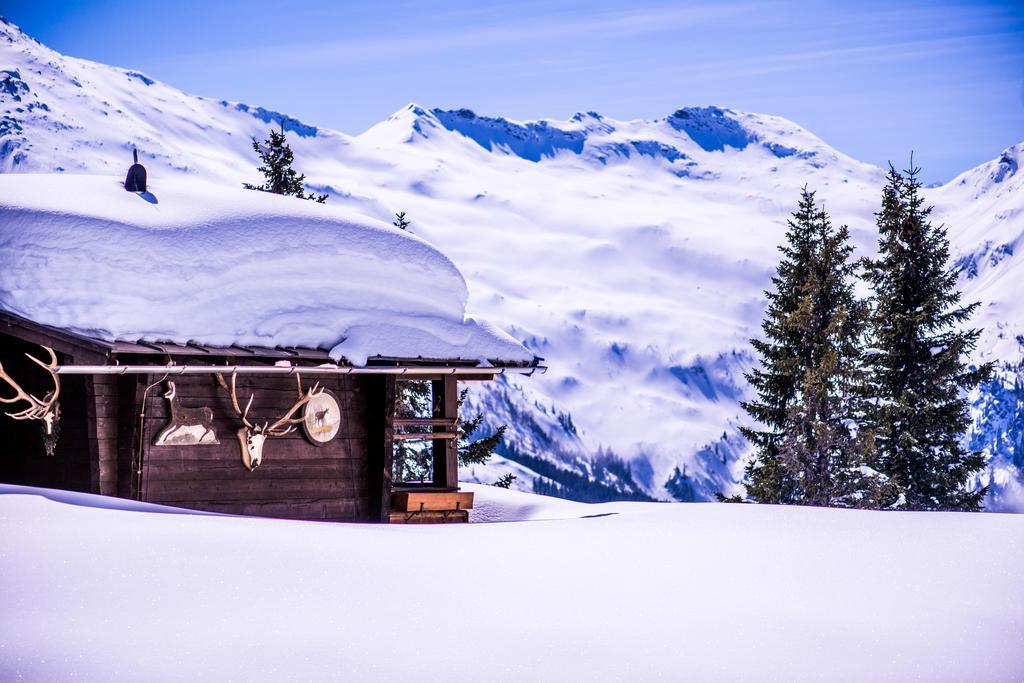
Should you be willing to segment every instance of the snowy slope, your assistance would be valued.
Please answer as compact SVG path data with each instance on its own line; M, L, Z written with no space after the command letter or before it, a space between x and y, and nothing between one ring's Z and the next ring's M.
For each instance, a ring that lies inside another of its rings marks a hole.
M1013 284L1024 281L1024 261L1019 256L1024 247L1024 160L1024 142L1004 150L998 158L962 174L946 185L932 191L929 196L941 221L950 228L954 244L953 257L964 274L965 294L984 303L974 323L986 328L981 344L984 358L999 359L1019 357L1024 330L1024 297L1014 296Z
M939 216L953 231L953 257L961 270L965 296L982 304L973 323L984 330L979 346L979 358L997 362L997 375L991 383L973 396L975 425L969 440L970 447L986 452L990 457L990 469L980 481L993 487L988 505L1008 511L1024 512L1024 302L1020 283L1024 281L1024 169L1024 142L1007 149L996 159L964 173L930 194Z
M422 527L338 524L112 509L103 497L0 486L0 585L5 601L0 626L0 680L171 681L323 681L328 680L511 681L538 680L849 681L1018 681L1024 676L1020 645L1024 632L1024 586L1017 571L1024 557L1024 516L953 513L891 513L766 506L619 503L588 505L479 486L479 511L520 522Z
M471 407L484 408L510 427L506 456L563 484L563 493L593 500L618 495L708 499L715 491L735 491L746 449L736 430L746 386L743 375L753 362L748 339L756 335L785 220L804 183L816 190L837 222L848 222L860 256L875 249L874 221L884 173L834 150L816 136L785 119L712 107L684 108L655 121L615 121L590 111L563 121L519 122L410 105L354 138L285 118L300 170L334 203L389 222L395 211L407 211L414 232L436 245L458 265L469 283L468 312L492 320L543 358L550 369L544 376L503 382L473 394ZM0 167L20 171L112 172L126 168L131 144L139 144L152 175L189 174L229 185L256 180L248 136L262 136L279 115L248 106L193 97L141 75L56 54L7 25L0 28L0 60L7 71L5 110L0 138ZM958 257L973 255L986 264L999 257L1003 237L985 247L998 220L1007 234L1020 227L1019 198L1008 186L1020 175L981 167L931 194L938 206L936 218L948 222ZM966 296L985 299L987 327L1021 321L1006 264L965 282ZM1014 363L1022 356L1013 341L987 336L984 351ZM960 199L977 195L967 209Z

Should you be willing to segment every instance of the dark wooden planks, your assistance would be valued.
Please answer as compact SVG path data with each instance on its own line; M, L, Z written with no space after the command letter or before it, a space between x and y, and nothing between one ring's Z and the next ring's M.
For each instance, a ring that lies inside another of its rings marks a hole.
M389 518L393 480L392 472L396 390L396 379L392 376L367 377L367 389L366 402L367 408L369 489L371 493L372 505L370 516L376 521L387 522Z
M132 463L136 445L135 440L138 429L138 409L146 382L145 376L127 375L118 378L118 401L117 460L117 496L125 498L137 498L136 478Z
M395 418L394 423L395 429L410 426L440 426L445 427L450 430L455 430L458 426L458 420L451 418Z
M247 480L238 479L227 481L208 476L204 478L151 479L147 481L147 492L151 501L178 501L189 500L212 501L230 499L287 502L296 498L350 499L350 483L339 476L332 478L272 478L255 476Z
M63 356L60 363L67 363L72 359L77 363L104 363L109 356L111 345L104 342L40 324L5 311L0 311L0 334L20 344L27 344L37 356L40 346L48 346Z
M105 495L117 495L117 442L119 430L119 406L117 390L117 377L98 375L85 378L86 399L85 408L86 410L91 481L91 491Z
M174 377L181 403L188 407L209 406L214 412L214 425L220 444L195 446L153 446L156 435L165 425L169 415L164 382L152 390L146 400L146 415L142 423L145 448L142 461L141 497L148 501L234 514L253 514L300 519L363 520L372 519L375 494L370 492L368 461L368 414L366 382L377 378L342 376L316 378L323 387L336 395L343 415L339 436L320 448L308 442L299 431L265 442L262 465L251 473L242 465L240 445L236 434L242 423L231 407L230 398L209 374ZM253 422L272 421L283 415L298 397L294 377L238 377L238 393L241 404L254 396L249 415ZM312 384L304 378L304 387Z
M256 501L223 499L208 501L195 501L190 499L182 501L165 501L164 504L193 509L224 514L245 515L342 522L359 521L361 511L355 502L330 498L294 498L285 502L275 501Z
M466 510L458 510L456 511L434 511L412 512L392 511L389 516L389 522L393 524L430 524L453 523L467 523L469 520L469 512Z
M267 479L320 479L326 476L341 478L350 478L360 465L347 459L331 457L298 460L286 457L269 457L259 468L251 472L241 465L241 459L219 455L202 458L151 458L146 465L147 480L152 484L161 481L176 481L182 479L183 470L197 477L206 477L219 482L261 482Z
M433 485L443 487L456 487L458 483L457 462L457 434L453 435L440 427L435 427L433 431L438 432L437 437L433 442ZM458 421L458 391L457 380L452 374L432 382L435 418Z
M393 440L400 441L421 441L452 440L457 440L460 435L456 432L436 432L410 433L399 433L393 434Z
M344 521L364 520L387 521L390 513L392 441L395 381L393 376L323 376L303 379L304 387L318 381L338 398L343 416L341 434L324 447L313 446L298 432L266 442L262 467L251 473L244 468L236 432L241 425L224 391L215 382L212 375L174 376L184 406L213 408L220 445L153 447L154 438L167 422L166 384L156 372L150 375L63 375L61 437L54 458L43 456L38 424L0 418L0 481L108 494L216 512ZM239 376L238 393L243 402L253 395L250 417L255 421L277 420L297 397L294 376ZM0 358L31 392L46 393L46 375L23 358L26 351L39 355L36 337L28 340L0 332ZM55 343L62 363L103 362L101 349L79 348L71 338Z

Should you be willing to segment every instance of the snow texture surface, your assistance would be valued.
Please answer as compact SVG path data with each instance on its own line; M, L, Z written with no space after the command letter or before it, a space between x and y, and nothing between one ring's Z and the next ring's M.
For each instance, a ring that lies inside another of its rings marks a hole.
M1017 571L1024 560L1024 517L994 514L870 512L748 505L619 503L587 505L479 486L474 514L509 523L433 526L352 525L186 514L119 501L134 510L111 509L110 499L3 485L0 490L0 584L5 600L0 625L0 679L116 681L384 681L682 680L703 681L1017 681L1024 677L1020 646L1024 633L1024 586Z
M333 348L332 355L362 365L371 356L417 358L529 361L533 355L500 330L464 317L468 291L463 278L451 261L422 239L347 209L174 176L153 178L146 193L126 192L119 177L51 174L5 174L0 177L0 308L33 320L109 340L193 341L213 345L295 346Z

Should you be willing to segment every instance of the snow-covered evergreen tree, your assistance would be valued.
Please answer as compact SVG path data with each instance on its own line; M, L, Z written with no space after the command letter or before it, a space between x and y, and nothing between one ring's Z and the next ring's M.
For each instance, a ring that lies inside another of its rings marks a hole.
M799 307L782 323L795 334L803 334L805 356L809 360L794 402L788 413L786 433L780 446L781 467L793 484L794 502L810 505L877 508L890 505L895 499L892 486L876 471L868 466L873 445L870 433L862 431L858 425L864 413L861 389L864 383L863 356L860 344L865 322L865 307L854 294L855 263L851 261L852 248L846 225L834 230L827 214L822 210L817 214L815 254Z
M458 446L458 461L460 466L475 464L483 464L488 461L501 441L506 430L506 425L499 426L495 431L485 435L476 434L483 430L483 413L478 413L473 417L460 423ZM469 390L463 390L460 394L458 402L460 413Z
M501 477L492 484L494 487L509 489L511 485L517 478L515 474L511 473L507 473Z
M860 340L864 326L865 310L854 294L855 265L851 260L852 249L847 226L835 228L825 210L815 207L814 194L805 188L791 222L776 279L764 325L767 339L753 341L762 358L762 367L749 375L761 399L744 404L749 413L769 429L761 431L749 428L743 431L758 448L747 469L747 495L760 502L840 506L877 507L888 504L892 492L884 478L868 466L872 440L856 426L863 413L860 388L864 381Z
M696 501L697 497L694 485L686 471L685 463L682 470L677 466L665 484L666 491L671 495L674 500L684 502L691 502Z
M297 173L292 167L294 156L287 142L282 121L281 132L270 130L270 137L261 144L256 138L252 138L253 149L260 157L263 164L258 169L265 177L265 182L261 185L242 183L246 189L268 192L307 199L322 203L326 202L327 194L318 195L306 192L304 184L305 175Z
M980 329L961 329L979 304L961 305L956 272L949 267L949 245L946 228L930 223L931 207L925 207L916 167L901 173L890 167L877 222L880 235L878 258L866 261L866 278L873 288L870 337L868 396L872 399L865 426L876 435L876 467L888 476L901 492L900 508L911 509L978 510L987 490L968 490L968 480L985 466L981 454L966 451L962 439L970 423L966 393L991 375L991 364L976 368L968 365L968 356L980 336Z
M799 307L815 254L817 211L814 192L803 188L797 210L789 218L785 244L779 247L783 256L772 279L774 290L765 293L769 303L762 326L765 338L750 340L760 357L760 365L745 377L757 393L756 399L740 404L757 422L760 427L742 427L741 431L754 447L754 454L746 468L747 495L757 502L776 503L790 503L796 500L795 485L787 471L782 467L779 450L789 423L789 414L806 370L810 363L809 354L802 332L785 323Z

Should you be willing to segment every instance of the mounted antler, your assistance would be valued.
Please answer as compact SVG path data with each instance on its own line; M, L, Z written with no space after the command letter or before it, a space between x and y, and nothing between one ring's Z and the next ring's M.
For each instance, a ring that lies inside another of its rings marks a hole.
M221 387L229 393L234 410L244 425L237 433L242 451L242 461L250 471L259 466L261 462L263 445L267 438L283 436L295 430L295 425L302 423L302 417L293 417L298 410L316 396L323 392L318 383L305 392L302 391L301 376L296 372L298 399L282 417L273 423L265 422L261 425L255 424L248 419L248 413L253 401L254 394L250 396L243 411L239 404L236 386L237 370L231 374L231 383L229 388L221 373L216 374L217 380Z
M29 406L19 412L5 413L10 417L16 420L41 420L45 436L49 439L54 436L54 431L60 417L60 409L57 401L60 394L60 383L56 373L57 359L54 349L44 346L50 357L50 362L46 363L28 353L24 355L48 372L54 384L54 389L46 394L41 399L25 391L21 387L3 368L0 363L0 379L14 389L16 393L12 398L6 398L0 397L0 403L10 404L25 401ZM53 455L52 446L47 446L48 454Z

